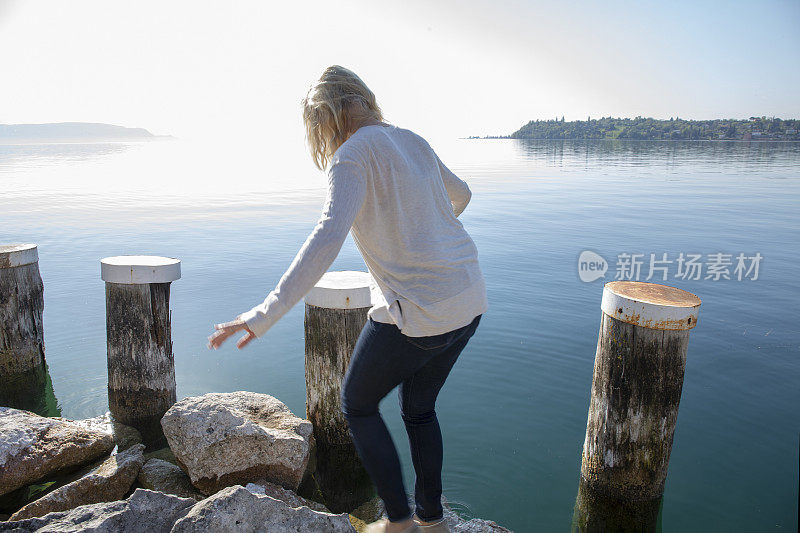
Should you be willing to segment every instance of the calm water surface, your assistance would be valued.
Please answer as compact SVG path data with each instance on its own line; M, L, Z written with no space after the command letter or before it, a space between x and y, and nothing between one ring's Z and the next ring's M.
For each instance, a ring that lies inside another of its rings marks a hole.
M488 288L490 307L443 389L437 408L445 440L444 493L463 514L492 519L518 532L569 530L576 495L598 330L603 278L587 284L578 278L577 257L589 249L609 261L605 281L614 279L620 254L645 254L641 280L645 281L650 253L674 259L680 254L762 254L758 278L728 279L675 279L676 265L668 269L669 283L697 294L703 299L698 327L692 331L682 398L661 515L663 531L796 531L800 416L800 307L798 303L800 144L721 142L524 142L509 140L461 140L433 144L446 164L469 183L474 195L461 220L476 242ZM60 414L72 418L92 417L107 411L104 289L98 260L110 255L155 254L181 258L183 277L172 284L173 338L179 398L214 391L248 390L276 395L298 414L305 413L303 305L298 303L262 340L239 352L231 343L216 352L205 347L213 323L229 320L262 300L274 286L317 221L324 199L325 176L291 162L277 176L262 155L242 148L167 142L147 144L0 146L0 242L38 242L45 293L46 355ZM409 491L414 477L395 392L383 401L381 409L399 447ZM367 270L350 237L331 269Z

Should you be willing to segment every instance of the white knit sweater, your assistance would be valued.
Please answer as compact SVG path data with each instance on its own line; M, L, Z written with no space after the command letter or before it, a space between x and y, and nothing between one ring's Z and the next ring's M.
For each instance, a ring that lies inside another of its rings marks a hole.
M372 303L368 316L376 321L396 324L404 335L415 337L441 334L466 325L488 309L486 290L474 242L456 217L465 209L471 197L469 186L446 167L423 138L409 130L394 126L372 125L359 128L335 153L328 170L328 192L321 217L287 270L263 302L239 316L259 338L313 288L335 259L350 230L375 284L371 285Z

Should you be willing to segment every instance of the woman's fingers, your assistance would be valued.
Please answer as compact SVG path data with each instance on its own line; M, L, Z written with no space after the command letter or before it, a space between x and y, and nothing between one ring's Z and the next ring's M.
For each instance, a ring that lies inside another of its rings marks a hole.
M220 330L209 336L209 342L208 347L211 349L216 349L234 332L230 332L227 330Z
M257 337L253 334L249 330L245 335L241 337L237 343L237 348L241 349L254 339Z
M237 343L237 347L241 349L257 337L249 330L245 322L239 319L228 322L214 325L216 330L209 338L208 348L212 349L216 349L232 335L241 330L245 330L246 334Z
M218 348L225 340L236 332L244 327L244 323L242 322L233 321L226 323L214 325L216 330L209 338L209 348L214 349Z

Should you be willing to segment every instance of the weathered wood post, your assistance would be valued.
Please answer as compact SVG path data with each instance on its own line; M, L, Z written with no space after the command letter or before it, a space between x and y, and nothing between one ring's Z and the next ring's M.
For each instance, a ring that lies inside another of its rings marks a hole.
M312 474L315 487L326 506L335 513L349 512L375 495L372 483L358 456L349 433L348 425L341 411L340 393L342 382L358 337L367 319L367 312L371 306L370 289L371 276L368 272L350 271L327 272L305 298L305 371L307 398L307 416L314 428L315 450L315 469Z
M42 411L39 405L47 384L47 377L43 328L44 288L38 265L38 249L35 243L0 245L0 384L0 405L31 410Z
M44 368L45 360L43 327L44 289L38 266L38 255L37 244L0 244L0 377L4 380Z
M148 450L167 446L159 421L163 415L176 401L176 386L171 337L171 314L169 308L170 283L180 278L180 260L173 258L150 256L118 256L101 259L101 277L106 283L106 313L109 409L116 421L139 429Z
M656 526L659 506L663 491L679 407L690 330L695 327L701 302L696 295L673 287L643 282L616 281L605 284L601 306L602 319L596 353L589 411L582 460L579 492L572 529L582 531L652 531Z

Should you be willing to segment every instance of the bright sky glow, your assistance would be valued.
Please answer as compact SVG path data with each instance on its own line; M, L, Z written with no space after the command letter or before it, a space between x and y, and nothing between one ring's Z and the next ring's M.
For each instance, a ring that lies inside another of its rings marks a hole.
M156 134L172 134L185 139L216 137L245 140L264 146L283 144L304 152L299 102L311 82L330 64L337 63L355 70L375 92L390 121L433 139L510 133L529 120L564 116L569 120L612 115L697 118L768 116L800 118L800 1L557 2L517 1L331 1L321 2L81 1L0 0L0 123L91 121L147 128Z

